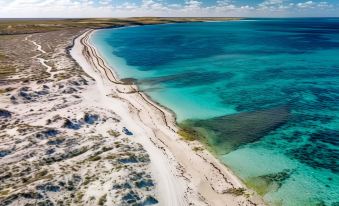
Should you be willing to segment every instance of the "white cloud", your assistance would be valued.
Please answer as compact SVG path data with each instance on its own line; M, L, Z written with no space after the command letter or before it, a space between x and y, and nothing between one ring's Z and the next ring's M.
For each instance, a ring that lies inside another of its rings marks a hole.
M306 1L306 2L297 3L296 5L298 8L305 9L309 9L320 8L322 9L331 8L334 6L325 1L319 2L310 1Z
M142 0L141 4L136 4L131 0L121 4L117 5L114 0L99 0L97 4L92 0L0 0L0 17L115 17L138 16L282 16L305 15L312 16L312 13L307 13L308 10L313 11L317 8L324 12L315 14L320 15L324 15L328 11L333 11L327 15L339 14L338 9L332 5L325 1L319 2L314 0L310 0L305 2L293 3L289 0L264 0L256 6L242 5L235 4L236 0L217 0L215 5L209 6L204 6L201 0L186 0L180 4L169 4L164 0ZM304 13L296 12L298 9L304 11Z
M328 3L329 2L319 2L317 6L321 8L325 8L323 9L328 8L333 8L333 5Z
M99 4L104 5L108 5L112 3L112 1L110 0L100 0L99 3Z
M266 0L264 1L258 5L258 10L269 12L275 12L279 11L282 12L287 10L288 9L292 8L294 5L293 3L289 3L285 0Z
M296 5L300 8L314 8L315 4L316 3L312 1L308 1L303 3L299 3Z

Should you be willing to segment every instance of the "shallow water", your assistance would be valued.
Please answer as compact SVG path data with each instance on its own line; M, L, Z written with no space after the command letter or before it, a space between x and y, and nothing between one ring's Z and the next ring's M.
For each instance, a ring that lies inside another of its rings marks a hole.
M101 30L92 37L92 41L111 66L115 68L121 78L136 78L140 88L160 103L176 112L178 122L200 132L206 136L203 140L216 152L217 156L249 185L257 190L271 205L315 205L319 204L332 205L339 204L339 53L339 19L257 19L253 21L213 22L159 25Z

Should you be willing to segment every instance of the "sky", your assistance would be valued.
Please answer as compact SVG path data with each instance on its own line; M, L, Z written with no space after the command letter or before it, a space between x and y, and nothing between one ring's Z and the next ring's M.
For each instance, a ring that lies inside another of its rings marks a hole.
M0 0L0 18L56 18L111 17L133 17L137 16L188 17L282 17L339 17L339 0Z

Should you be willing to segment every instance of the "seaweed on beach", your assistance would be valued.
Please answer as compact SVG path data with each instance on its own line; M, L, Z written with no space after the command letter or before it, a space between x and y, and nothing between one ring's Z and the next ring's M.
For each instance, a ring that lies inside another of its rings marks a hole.
M289 108L283 107L269 109L249 112L244 112L236 114L222 116L204 120L188 120L182 123L181 126L185 131L194 134L194 137L202 141L212 148L218 154L226 154L238 148L242 145L255 142L270 132L278 128L288 120L289 114Z

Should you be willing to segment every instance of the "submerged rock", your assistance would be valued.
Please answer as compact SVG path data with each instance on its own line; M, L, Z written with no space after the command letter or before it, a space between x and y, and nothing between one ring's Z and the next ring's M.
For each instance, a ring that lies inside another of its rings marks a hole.
M290 177L294 171L294 170L285 169L280 172L263 175L256 177L250 178L247 182L251 187L255 188L257 192L261 195L263 195L270 191L277 191L283 184Z
M181 125L188 133L192 133L197 138L209 145L219 154L226 154L236 149L242 145L257 141L270 132L276 129L285 123L289 117L289 110L285 107L278 107L280 108L275 108L250 112L244 112L237 114L229 115L203 120L187 120Z

